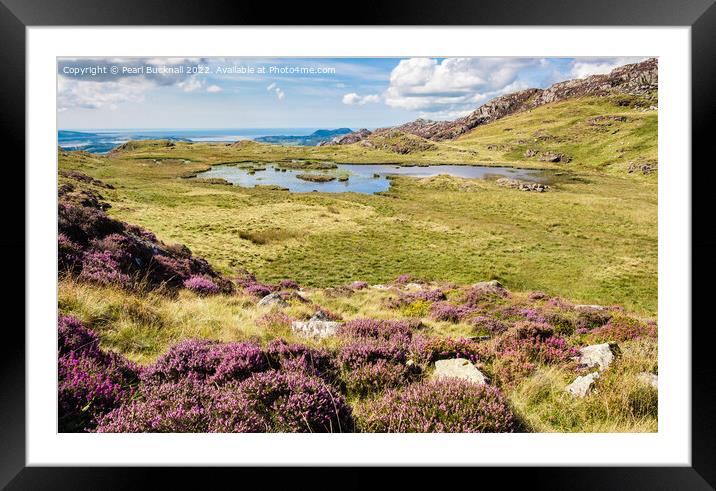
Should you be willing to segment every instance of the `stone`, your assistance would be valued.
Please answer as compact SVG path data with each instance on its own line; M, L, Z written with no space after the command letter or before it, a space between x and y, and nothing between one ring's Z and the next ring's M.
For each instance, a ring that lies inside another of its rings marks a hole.
M510 188L515 189L522 191L529 191L544 192L548 190L549 186L545 184L534 182L528 182L515 179L505 178L501 178L496 181L496 183L498 186Z
M318 339L323 339L335 335L339 326L339 322L331 321L310 320L306 322L296 321L292 322L291 327L292 331L303 337Z
M455 359L439 360L435 362L435 370L432 375L432 378L438 380L448 378L455 378L469 381L481 385L487 384L487 379L468 359L456 358Z
M599 377L599 372L594 372L584 376L579 376L569 385L565 388L566 392L570 393L572 396L581 398L587 396L593 389L595 382Z
M637 375L637 379L645 384L649 385L658 390L658 376L655 374L647 372L642 372Z
M319 310L320 311L315 312L313 316L309 319L309 322L322 321L326 321L330 320L327 314L323 311Z
M616 345L613 346L608 343L587 346L580 349L579 363L589 368L598 367L599 372L606 370L613 361L615 357L613 352L617 349Z
M599 305L575 304L574 307L576 310L587 311L602 311L607 310L607 308L603 306Z
M405 286L405 289L414 290L420 290L424 287L421 284L412 282L411 283L407 283Z
M371 285L370 288L380 290L386 290L390 287L388 287L382 284L378 284L374 285Z
M258 303L259 306L276 306L284 308L289 306L288 302L286 302L278 292L274 292L262 298Z

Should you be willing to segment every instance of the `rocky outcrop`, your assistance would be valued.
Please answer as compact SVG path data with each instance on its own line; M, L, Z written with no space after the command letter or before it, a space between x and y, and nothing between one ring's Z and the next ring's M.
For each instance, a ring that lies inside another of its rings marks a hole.
M288 302L282 297L280 293L274 292L267 295L262 298L258 303L259 306L275 306L279 307L284 308L289 306Z
M353 132L343 135L335 137L328 141L324 141L318 144L318 146L335 145L344 145L356 143L367 138L367 137L373 133L369 130L364 128Z
M297 335L304 337L316 339L323 339L335 335L340 324L334 321L310 320L306 322L296 321L292 321L291 328Z
M599 377L599 372L594 372L584 376L579 376L569 385L564 389L573 396L581 398L587 396L593 389L596 381Z
M505 178L501 178L496 181L498 186L506 187L523 191L546 192L549 188L549 186L544 184L531 182L527 182L514 179Z
M592 345L580 349L579 363L588 368L598 367L599 371L603 371L607 369L612 362L614 361L615 357L614 353L618 348L607 343L602 343L604 344Z
M602 97L612 95L624 95L647 96L658 89L658 61L653 58L641 62L616 68L607 74L597 75L557 83L545 89L533 88L501 96L489 101L465 117L452 121L435 121L420 119L394 127L376 130L375 134L391 129L435 141L454 139L478 126L496 121L507 116L539 107L543 105L572 98L590 96ZM332 144L350 144L367 139L371 133L367 130L361 130L331 141ZM629 99L624 99L623 104L630 105Z
M432 375L433 379L437 380L449 378L455 378L465 380L479 385L483 385L487 383L486 377L467 359L459 358L454 359L438 360L435 364L435 370Z
M658 376L655 374L647 372L642 372L637 375L637 379L641 382L654 388L658 390Z

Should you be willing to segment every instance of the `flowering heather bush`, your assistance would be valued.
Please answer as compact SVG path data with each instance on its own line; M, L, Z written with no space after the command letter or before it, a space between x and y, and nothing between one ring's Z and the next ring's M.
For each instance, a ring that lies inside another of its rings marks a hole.
M213 356L212 349L217 343L213 341L203 340L186 340L172 346L166 353L160 356L152 366L147 369L144 375L148 379L155 379L163 381L178 381L185 377L199 380L205 380L214 374L219 360Z
M259 327L273 331L279 331L288 329L291 327L292 319L286 314L282 312L269 312L256 319L255 324Z
M475 327L475 331L481 333L486 333L494 336L502 333L506 331L508 327L506 324L495 318L487 316L476 316L469 319L469 323Z
M559 308L568 311L573 309L573 304L559 297L551 297L546 303L550 306Z
M351 370L367 364L373 363L379 360L384 360L399 363L403 363L406 361L407 347L403 339L395 337L388 340L365 339L353 342L342 346L339 353L338 358L339 363L346 369Z
M355 281L351 283L350 288L354 290L361 290L366 288L370 285L367 282L363 281Z
M501 353L514 351L523 353L530 361L547 364L567 363L579 353L577 348L569 346L564 338L558 337L551 337L543 339L536 338L518 339L506 339L500 344L501 352L498 357L503 354Z
M514 418L505 398L498 389L485 385L478 385L455 379L414 383L404 389L394 389L389 391L379 399L367 402L360 406L356 414L358 428L362 431L399 433L408 432L513 432L515 425Z
M217 294L221 292L221 289L211 280L205 277L199 276L192 276L183 282L184 287L200 295L205 296Z
M281 339L275 339L268 343L266 353L269 363L272 368L288 371L302 371L322 378L327 381L332 382L337 378L337 368L333 356L328 350L312 348L301 344L296 343L290 344Z
M598 310L583 310L578 313L576 321L576 328L585 328L589 330L603 326L611 320L612 314L609 312Z
M209 356L219 360L215 371L207 381L220 384L235 380L241 380L249 376L253 373L263 371L268 368L268 361L259 346L251 343L220 343L211 347Z
M61 316L58 321L58 413L59 431L66 432L87 431L94 427L98 417L116 407L125 399L131 396L133 391L132 387L137 381L136 368L121 356L115 353L102 351L99 347L97 335L89 330L76 318L69 316Z
M186 378L176 382L155 383L144 384L134 398L100 418L96 431L102 433L113 433L124 432L131 433L148 432L175 433L208 432L210 416L209 408L220 393L219 389L191 378Z
M60 271L69 270L75 270L81 263L83 255L82 248L63 233L58 233L58 265Z
M507 338L518 339L532 339L536 338L542 340L549 338L554 334L554 329L551 325L544 323L525 321L518 321L508 331L506 335Z
M263 298L271 293L275 290L273 287L259 283L252 283L245 287L244 288L244 292L255 297L259 298Z
M371 338L375 339L388 340L395 337L403 338L407 341L411 338L413 330L420 328L421 324L419 320L391 320L369 319L355 319L347 322L340 326L338 330L338 334L343 337L350 338Z
M343 432L351 431L353 427L351 410L340 394L333 392L321 379L297 372L270 371L253 375L237 386L235 391L225 391L217 399L213 408L209 431L216 432Z
M260 348L252 343L220 343L204 340L187 340L174 345L169 351L157 359L154 365L146 370L145 376L146 380L177 381L183 378L189 378L220 384L235 380L240 380L247 377L252 373L268 369L268 363Z
M121 271L122 267L122 261L125 260L124 256L119 256L109 251L88 251L83 258L82 270L79 276L81 280L101 285L116 285L123 288L129 288L132 284L132 280L129 275Z
M58 361L58 419L60 432L70 432L85 431L93 428L99 416L119 406L122 400L130 396L133 391L128 386L128 381L123 378L121 372L114 367L102 364L98 359L71 352L60 357Z
M202 276L214 283L217 288L228 293L233 291L233 285L213 270L205 260L191 256L191 252L185 248L178 250L176 246L167 246L159 241L154 234L139 227L112 219L103 211L110 206L100 201L101 197L88 191L61 194L58 206L58 247L59 251L58 266L78 273L81 280L101 284L115 284L127 288L138 286L135 279L141 280L143 285L153 288L161 287L179 288L193 276Z
M284 279L279 281L278 285L280 289L287 289L296 290L300 288L300 286L296 281L289 279Z
M534 301L538 300L542 300L549 299L549 295L543 292L539 291L532 291L528 296L529 299Z
M492 363L490 367L490 375L493 382L498 386L505 388L512 388L523 379L533 373L537 366L535 363L531 362L525 353L519 350L515 350L507 347L495 355L492 359Z
M406 284L410 282L412 278L411 275L407 274L403 274L399 276L394 280L395 285L396 284Z
M588 340L593 343L614 342L622 342L644 338L657 338L657 328L656 324L643 322L628 316L617 314L605 325L592 330L588 336Z
M474 308L464 305L456 305L445 302L439 302L432 305L430 315L435 320L456 323L460 322L470 315L474 313Z
M461 303L474 308L479 308L484 306L484 305L509 296L509 294L506 289L496 286L475 286L465 289L461 298Z
M441 359L462 358L467 359L474 363L478 363L485 349L482 344L465 338L453 338L436 336L428 337L415 337L410 349L411 354L422 364L429 364Z
M349 394L364 396L382 391L388 388L401 387L408 384L419 375L420 371L416 368L412 369L409 367L400 363L395 363L382 359L380 359L374 362L362 365L350 370L345 370L342 375L342 379Z

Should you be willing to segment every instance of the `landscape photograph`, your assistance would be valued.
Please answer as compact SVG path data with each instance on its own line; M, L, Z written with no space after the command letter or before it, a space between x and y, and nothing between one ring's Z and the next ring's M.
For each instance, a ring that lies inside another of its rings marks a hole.
M57 58L57 430L62 433L650 433L658 432L658 58L605 56L566 58L507 57L437 58Z

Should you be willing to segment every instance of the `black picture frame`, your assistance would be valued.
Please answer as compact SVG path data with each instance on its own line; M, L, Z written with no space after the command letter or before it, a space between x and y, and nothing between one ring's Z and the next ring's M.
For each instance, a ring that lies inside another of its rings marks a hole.
M225 3L213 0L133 0L111 1L81 0L0 0L0 56L2 109L0 121L4 149L25 148L25 30L27 26L200 25L463 25L552 26L691 26L692 131L692 193L692 265L692 318L691 334L692 338L692 467L657 467L466 469L451 471L451 481L456 478L475 479L487 484L489 478L527 480L532 489L713 489L716 484L716 406L714 402L713 327L707 311L712 288L696 283L696 278L711 279L716 271L716 228L711 226L708 188L713 187L714 164L709 121L716 116L716 0L565 0L458 1L438 3L421 0L395 0L353 9L349 4L342 15L336 3L321 2L282 4L267 2L245 2ZM0 374L0 485L12 489L113 489L148 484L148 473L178 481L188 488L204 479L185 469L26 467L25 440L25 335L19 327L25 316L21 313L16 323L5 321ZM24 277L24 263L31 259L25 254L24 195L24 168L15 162L5 161L5 178L14 182L2 195L6 232L0 236L0 247L5 258L4 276L15 280L4 296L6 309L19 313L18 305L31 293L20 288L17 278ZM341 469L342 487L365 486L374 481L373 470ZM317 481L308 477L309 469L292 469L289 475L272 472L272 485L301 481L314 487ZM401 477L406 488L411 480L427 482L424 470L415 469ZM242 479L265 479L266 470L242 469ZM212 470L212 479L218 481L232 469ZM337 486L334 475L325 481ZM682 163L685 172L689 171L687 161Z

